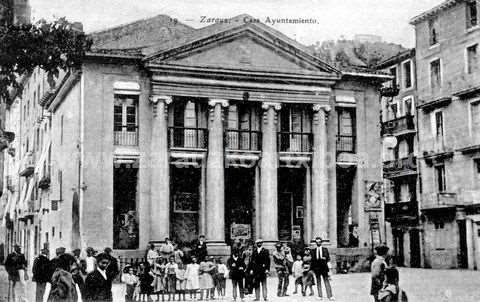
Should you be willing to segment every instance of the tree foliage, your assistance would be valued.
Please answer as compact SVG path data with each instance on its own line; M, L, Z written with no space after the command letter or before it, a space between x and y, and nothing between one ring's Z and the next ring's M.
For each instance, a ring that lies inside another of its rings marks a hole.
M86 51L90 49L92 42L82 31L75 28L74 24L68 22L64 17L52 22L41 20L34 24L25 24L5 26L0 26L0 98L9 101L9 89L22 89L21 85L19 81L20 76L30 73L38 66L47 72L49 85L53 88L55 84L55 77L58 77L60 70L66 70L79 67L85 56Z

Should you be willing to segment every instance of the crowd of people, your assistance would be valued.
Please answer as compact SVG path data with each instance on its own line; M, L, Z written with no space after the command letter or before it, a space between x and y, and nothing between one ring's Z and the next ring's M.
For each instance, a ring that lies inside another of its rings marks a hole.
M158 248L152 244L148 248L143 261L125 265L120 275L120 264L112 254L112 249L107 247L100 254L90 247L85 250L87 257L81 257L81 252L78 248L67 254L65 248L57 248L55 258L49 259L49 250L43 248L40 255L34 261L32 269L32 279L36 284L36 302L113 301L112 284L118 275L126 288L125 301L173 301L222 299L226 297L226 281L230 280L232 287L231 296L235 302L238 297L242 301L251 294L254 301L268 300L267 278L270 274L270 268L274 268L278 280L277 297L289 297L290 276L294 276L293 295L314 296L316 290L318 299L323 300L322 282L324 286L327 300L334 300L331 284L331 268L329 250L322 245L322 238L316 237L314 247L306 247L301 251L293 251L287 244L277 243L272 254L264 247L262 239L257 239L253 245L233 246L231 254L225 264L221 257L216 258L208 255L205 237L201 235L189 251L182 250L168 238ZM372 283L370 292L375 302L407 302L406 294L399 286L399 273L397 269L389 265L388 247L380 246L376 248L376 257L371 264ZM25 281L29 279L26 271L27 263L18 245L8 257L5 265L10 279L9 301L25 301Z

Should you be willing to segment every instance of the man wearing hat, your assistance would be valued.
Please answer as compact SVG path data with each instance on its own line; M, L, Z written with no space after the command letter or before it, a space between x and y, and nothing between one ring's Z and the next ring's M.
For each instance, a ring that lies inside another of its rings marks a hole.
M119 273L120 272L117 259L112 255L113 250L109 247L104 248L104 252L107 256L108 255L110 263L109 264L106 270L107 274L108 277L112 280L116 278L116 277Z
M264 248L262 239L257 239L255 242L256 246L253 250L252 257L252 272L254 279L255 297L256 295L255 301L260 301L260 286L262 287L262 291L263 299L267 302L267 276L269 272L270 266L270 256L269 251Z
M207 247L204 235L200 235L198 239L199 240L194 243L194 256L195 254L199 262L204 261L206 258L208 254L207 251Z
M7 256L5 263L5 268L8 274L8 278L11 291L13 297L13 301L21 301L25 299L25 292L26 286L25 281L28 280L28 276L26 273L27 264L25 256L21 253L21 249L19 245L14 245L14 251Z
M49 250L46 248L42 248L40 253L35 259L33 263L32 270L33 276L31 281L36 282L36 295L35 302L43 302L43 296L45 292L46 283L50 281L52 270L49 258Z
M289 275L286 256L285 252L282 248L282 245L279 241L275 246L276 249L273 253L273 259L278 278L277 297L288 296L286 293L289 283Z
M370 293L373 297L375 302L379 302L378 295L380 290L382 289L385 276L385 272L387 267L387 264L385 259L388 253L389 249L386 245L380 245L375 248L377 254L374 260L371 265L371 289Z
M326 292L329 300L334 300L330 283L329 277L330 271L330 258L328 249L322 246L323 241L321 237L316 237L315 241L316 245L312 250L311 255L311 268L314 273L317 280L317 287L319 298L323 299L321 282L323 278L325 285Z

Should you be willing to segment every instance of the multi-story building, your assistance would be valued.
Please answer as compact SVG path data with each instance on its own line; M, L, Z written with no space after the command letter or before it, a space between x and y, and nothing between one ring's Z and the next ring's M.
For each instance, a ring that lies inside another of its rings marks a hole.
M234 239L263 238L268 246L280 240L304 246L317 235L329 240L332 248L349 246L349 226L358 225L359 237L355 247L369 248L383 240L382 191L380 133L378 124L379 86L391 76L366 70L337 70L314 56L302 45L247 15L240 16L196 30L165 16L159 16L92 34L94 45L80 69L67 72L54 89L25 94L15 100L8 114L17 118L21 138L17 138L20 200L9 210L14 243L33 238L35 248L48 243L51 249L63 245L68 249L112 246L118 255L129 257L142 255L147 243L160 243L168 236L181 243L189 243L200 234L205 234L211 254L226 255ZM48 189L37 188L41 179L50 180ZM34 212L23 210L32 199ZM41 221L37 232L35 226L36 216ZM41 199L43 191L48 192L48 200ZM19 235L23 227L27 235Z
M382 135L385 139L384 148L384 159L383 174L385 181L386 196L385 201L385 213L387 242L393 247L392 251L397 265L402 266L421 267L421 229L419 225L419 210L417 197L419 173L417 163L416 106L417 101L415 67L415 49L410 49L403 52L380 63L377 68L393 76L393 80L384 84L384 88L381 90L382 96Z
M478 17L479 1L448 0L412 19L410 24L415 25L418 104L418 127L421 176L421 208L424 233L424 254L426 267L447 268L453 267L470 268L478 267L480 260L480 252L478 243L478 219L480 200L480 163L478 159L480 155L480 109L480 70L479 55L480 29Z

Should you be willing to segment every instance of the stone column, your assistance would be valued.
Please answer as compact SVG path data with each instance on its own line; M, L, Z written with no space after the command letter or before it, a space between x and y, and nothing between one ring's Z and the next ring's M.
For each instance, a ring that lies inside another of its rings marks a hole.
M159 242L170 236L170 190L169 177L170 173L168 146L168 128L167 124L168 110L168 106L172 101L171 97L167 96L153 96L150 98L152 106L152 128L151 151L151 196L150 219L150 242Z
M264 111L263 117L262 138L262 157L260 167L260 208L259 210L260 236L265 242L267 246L271 245L278 240L278 184L277 174L278 164L277 141L277 111L281 109L281 103L270 103L266 102L261 105Z
M224 147L223 114L223 107L228 107L228 100L212 99L209 102L210 109L209 116L208 149L206 171L206 179L207 183L206 188L206 237L209 248L214 249L213 253L223 252L217 249L219 246L222 250L225 246L225 213L224 196L225 192L224 187L225 170L224 165Z
M329 239L328 224L328 185L327 140L327 130L326 125L327 119L327 115L331 108L327 105L314 104L313 109L314 113L312 126L313 138L312 170L312 212L312 238L319 236L325 239Z

